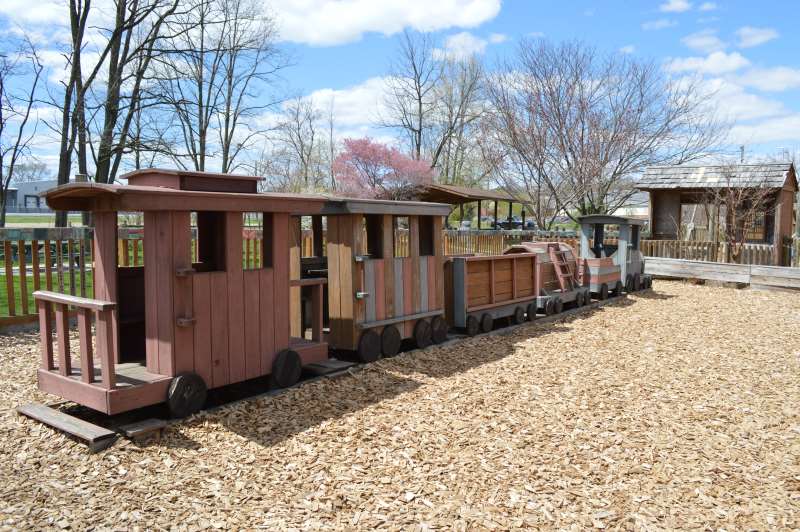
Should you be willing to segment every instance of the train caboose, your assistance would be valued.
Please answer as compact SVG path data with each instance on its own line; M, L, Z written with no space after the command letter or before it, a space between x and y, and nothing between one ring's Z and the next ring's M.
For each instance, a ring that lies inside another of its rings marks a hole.
M128 186L76 182L49 190L45 196L51 209L94 213L94 274L95 300L42 291L35 292L40 324L42 357L38 375L39 389L110 415L166 401L173 415L180 418L201 408L208 390L268 375L279 388L296 383L304 366L328 360L329 347L355 350L365 362L396 351L402 338L414 337L420 347L442 338L443 284L441 273L441 219L451 208L442 204L328 198L323 196L257 193L257 177L144 169L127 175ZM117 222L120 212L140 212L144 225L144 265L118 266ZM322 217L328 222L327 256L301 258L301 215L311 215L317 255L322 255ZM243 260L243 219L254 216L260 223L264 241L256 261ZM70 308L77 314L80 363L74 366L69 337ZM397 253L392 231L399 218L408 226L407 252ZM56 350L52 343L55 320Z

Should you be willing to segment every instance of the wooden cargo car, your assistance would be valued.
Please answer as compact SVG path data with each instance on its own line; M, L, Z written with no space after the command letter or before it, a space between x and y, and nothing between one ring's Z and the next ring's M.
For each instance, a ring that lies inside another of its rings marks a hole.
M537 312L537 278L536 254L526 253L517 255L478 256L456 257L449 258L445 266L445 289L448 321L451 326L464 330L470 335L492 330L495 319L510 317L514 323L520 323L527 319L534 319Z

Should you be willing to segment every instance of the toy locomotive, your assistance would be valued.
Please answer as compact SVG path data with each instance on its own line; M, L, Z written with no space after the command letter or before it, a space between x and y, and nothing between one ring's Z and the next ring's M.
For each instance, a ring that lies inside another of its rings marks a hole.
M443 257L442 220L451 210L446 204L336 198L257 192L257 177L145 169L126 175L128 186L71 182L46 192L47 203L52 209L93 212L95 300L39 290L34 294L39 315L42 357L38 375L39 389L109 415L166 402L173 417L183 417L203 408L207 390L266 376L279 388L296 384L304 366L326 361L333 350L353 352L362 363L397 354L404 339L421 348L445 341L452 327L472 334L491 330L499 317L518 323L542 313L557 314L566 304L585 305L592 297L607 298L610 285L618 295L624 278L629 292L649 284L638 251L638 232L628 219L610 217L582 219L581 258L563 243L525 243L495 257ZM120 212L144 213L144 265L118 265L117 217ZM264 237L257 261L243 261L243 219L256 212ZM314 256L302 257L301 216L311 216ZM620 225L619 246L613 254L602 243L601 223ZM77 316L80 362L75 366L69 340L70 308ZM407 233L408 243L397 241L398 227Z

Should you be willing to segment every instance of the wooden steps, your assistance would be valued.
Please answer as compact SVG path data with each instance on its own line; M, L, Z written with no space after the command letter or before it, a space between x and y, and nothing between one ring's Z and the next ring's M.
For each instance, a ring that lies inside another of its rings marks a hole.
M116 433L112 431L85 421L60 411L41 404L31 403L17 407L17 413L41 422L51 427L66 433L86 443L92 452L97 452L107 448L115 442L117 437Z

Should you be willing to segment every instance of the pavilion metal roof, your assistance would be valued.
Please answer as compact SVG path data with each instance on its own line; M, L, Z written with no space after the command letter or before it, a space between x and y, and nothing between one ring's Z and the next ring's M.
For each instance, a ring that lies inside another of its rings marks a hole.
M778 188L785 187L788 178L792 186L796 189L797 185L793 164L789 163L762 163L755 164L718 165L708 166L655 166L647 168L642 177L636 184L636 188L642 190L667 189L696 189L734 187L755 187Z

